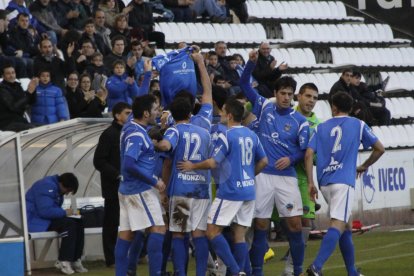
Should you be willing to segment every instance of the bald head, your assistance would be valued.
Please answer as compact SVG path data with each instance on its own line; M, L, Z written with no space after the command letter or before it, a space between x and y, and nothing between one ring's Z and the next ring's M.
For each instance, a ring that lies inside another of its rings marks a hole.
M259 47L259 52L262 56L267 57L269 56L271 51L270 44L267 42L262 42Z

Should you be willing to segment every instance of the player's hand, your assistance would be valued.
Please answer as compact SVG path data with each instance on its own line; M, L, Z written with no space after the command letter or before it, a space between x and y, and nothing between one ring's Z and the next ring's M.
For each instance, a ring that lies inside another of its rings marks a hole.
M290 166L291 162L289 158L290 157L283 157L279 159L275 162L275 168L279 170L283 170Z
M160 179L159 181L158 179L156 186L155 184L155 188L159 190L160 194L161 193L165 190L165 186L164 182Z
M311 182L308 186L309 196L310 194L310 199L315 202L318 197L318 191L314 184L312 183Z
M189 161L181 161L183 162L178 162L177 167L179 170L184 171L189 171L193 170L193 163Z
M362 165L361 165L359 166L358 166L356 170L357 172L357 178L361 177L362 175L368 168Z
M204 60L203 56L199 53L192 53L191 56L195 63L200 64L204 62Z
M255 63L256 63L256 62L258 58L258 54L256 50L253 50L249 52L249 60Z
M134 82L134 78L132 77L127 77L125 81L127 83L130 85L132 85Z
M288 64L283 62L283 63L278 66L280 67L278 67L280 71L284 71L288 69Z
M197 45L191 45L192 50L193 48L193 53L200 53L201 48Z
M152 60L150 59L146 59L144 62L144 72L148 72L152 71Z

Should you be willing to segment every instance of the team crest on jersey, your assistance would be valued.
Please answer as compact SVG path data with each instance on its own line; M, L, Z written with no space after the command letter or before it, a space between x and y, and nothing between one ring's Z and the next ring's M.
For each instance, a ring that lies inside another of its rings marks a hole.
M288 123L286 123L284 127L284 130L287 132L289 132L292 127L292 125Z

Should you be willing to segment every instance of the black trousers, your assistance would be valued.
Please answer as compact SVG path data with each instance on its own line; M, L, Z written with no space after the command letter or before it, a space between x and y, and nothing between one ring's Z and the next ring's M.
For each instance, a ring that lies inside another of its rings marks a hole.
M106 266L110 266L115 264L115 258L114 254L118 231L119 221L119 212L120 214L119 200L118 198L110 199L105 199L104 215L102 232L102 236L103 248Z
M84 229L83 224L81 219L65 217L64 218L54 219L51 223L48 229L50 231L54 231L58 232L61 239L61 243L59 251L58 261L66 261L73 262L81 258L84 247Z

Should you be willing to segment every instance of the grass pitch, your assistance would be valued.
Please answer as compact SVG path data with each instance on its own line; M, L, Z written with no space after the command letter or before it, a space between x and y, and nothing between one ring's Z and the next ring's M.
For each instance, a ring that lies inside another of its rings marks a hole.
M354 240L356 256L356 265L362 269L362 273L367 276L397 276L414 275L414 231L402 232L383 232L375 231L369 232L362 235L354 235ZM264 267L265 275L280 275L284 267L284 262L279 260L287 250L287 243L271 244L277 256L267 262ZM339 249L337 249L324 266L324 275L331 276L342 276L347 275ZM114 269L110 269L105 267L103 262L87 262L84 264L90 271L81 275L88 276L105 276L114 275ZM320 245L320 241L310 241L306 249L304 269L310 264L316 255ZM43 275L62 275L55 269L34 270L32 274L38 276ZM148 269L146 265L139 265L137 275L144 276L148 275ZM189 267L189 276L195 275L195 269L194 258L192 258ZM168 270L172 272L172 264L168 263Z

